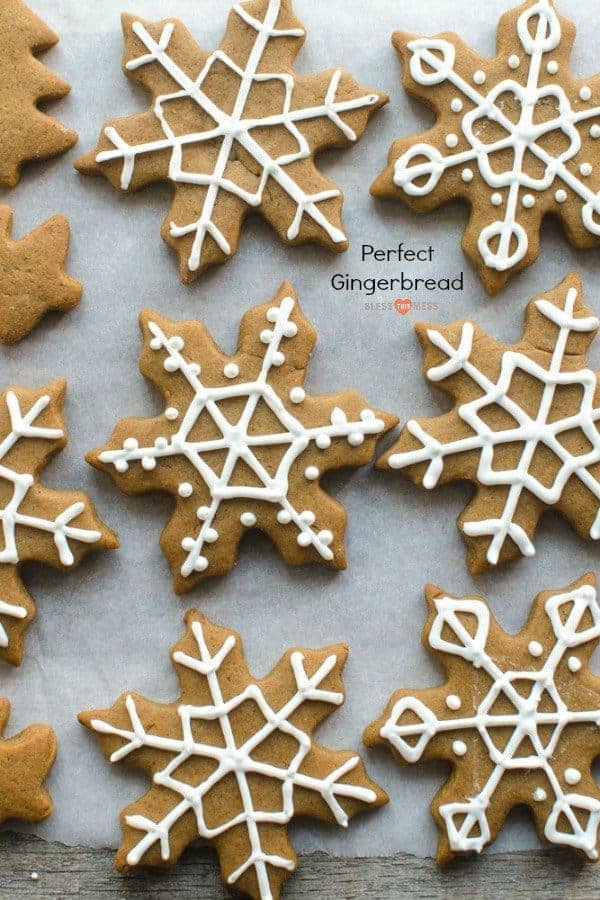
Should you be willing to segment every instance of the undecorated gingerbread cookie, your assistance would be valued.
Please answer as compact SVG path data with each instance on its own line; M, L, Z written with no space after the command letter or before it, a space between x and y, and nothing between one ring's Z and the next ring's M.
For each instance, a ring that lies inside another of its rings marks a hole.
M237 352L230 356L221 351L200 321L174 322L148 310L140 318L144 344L140 362L141 371L163 395L165 412L153 419L125 419L118 424L107 444L87 454L88 462L111 475L122 490L132 494L161 491L176 497L175 511L160 540L179 594L191 589L202 577L227 573L235 564L242 535L256 527L270 536L288 564L320 562L345 569L344 535L347 512L320 488L321 475L338 468L360 466L371 460L378 437L395 425L397 418L369 408L361 394L348 390L332 396L310 397L302 387L316 338L315 331L302 314L291 285L285 282L271 302L247 311L241 322Z
M165 865L175 862L189 843L199 838L209 841L218 853L223 881L238 893L263 900L279 897L282 884L297 867L297 857L287 835L287 826L295 816L308 816L345 827L352 816L369 806L377 807L387 802L386 794L368 778L360 758L351 752L330 750L313 742L313 730L344 701L342 674L348 651L342 644L321 650L301 649L289 650L266 678L255 680L248 670L239 634L214 624L194 609L186 614L187 632L170 654L181 685L181 696L171 704L157 703L131 693L123 694L110 709L81 713L79 721L97 733L104 756L113 763L123 761L151 777L152 785L145 796L122 811L123 841L115 859L118 870L140 865Z
M253 0L233 6L220 48L209 54L202 50L183 23L174 18L152 23L132 15L122 16L125 45L123 72L150 93L154 105L146 112L106 122L97 147L76 164L81 173L104 175L116 189L133 192L157 181L170 181L174 189L172 204L161 231L164 241L178 253L182 281L190 282L207 267L222 262L236 252L244 218L254 210L261 213L283 241L294 245L313 240L335 251L347 250L348 242L341 221L342 194L338 186L319 172L313 158L325 148L347 146L360 139L373 112L387 102L387 94L362 88L345 69L336 68L314 76L296 75L293 66L306 34L293 12L291 0Z
M0 206L0 344L11 344L19 340L29 333L45 313L51 310L67 311L78 303L82 294L82 286L77 280L67 275L64 270L69 244L69 224L64 216L56 215L16 241L11 239L12 223L12 212L9 207Z
M425 133L395 141L390 150L387 167L372 186L373 195L400 198L415 212L428 212L458 197L472 208L462 247L477 269L489 293L497 293L511 274L532 264L538 258L540 227L545 214L559 217L569 241L578 248L598 246L600 235L600 75L577 80L568 69L576 27L557 14L552 0L529 0L500 18L496 56L486 59L475 52L458 36L450 31L431 38L395 31L392 41L403 62L405 91L430 106L438 117L434 126Z
M12 388L0 393L0 526L2 541L0 552L0 657L15 665L21 663L25 632L35 615L34 603L23 585L19 570L23 563L33 560L65 570L78 563L85 554L93 549L109 549L118 546L116 536L99 519L90 500L82 492L53 490L43 486L38 479L40 469L67 443L62 412L66 382L56 381L41 389Z
M43 785L56 757L56 738L52 728L40 724L30 725L12 737L3 736L10 714L10 702L3 698L0 702L0 824L8 820L18 819L29 822L38 822L48 817L52 811L53 806L51 797Z
M423 645L441 663L447 680L437 688L398 691L392 695L383 715L365 730L367 746L387 745L401 765L440 759L452 764L452 772L430 806L440 832L437 859L441 865L457 854L478 852L495 840L512 808L525 805L530 809L539 835L552 843L573 848L593 860L598 860L598 829L600 825L600 790L592 772L592 763L600 754L600 679L587 668L600 636L600 616L595 577L588 574L566 588L541 592L535 599L526 625L518 635L506 634L492 615L484 599L476 597L455 598L430 585L426 591L429 614L423 633Z
M38 109L38 105L60 99L70 91L69 85L39 62L34 55L46 50L58 43L59 37L20 0L3 0L0 4L0 186L13 187L19 180L23 163L57 156L70 148L77 142L77 134Z
M532 299L527 308L522 340L509 346L491 339L473 322L465 319L443 327L421 324L415 326L424 351L424 371L428 379L453 397L453 410L434 418L410 420L391 449L378 462L378 468L401 470L416 484L430 490L453 480L469 480L477 486L475 496L459 517L458 524L467 544L467 565L475 575L500 562L536 553L533 541L541 516L547 507L559 510L583 539L600 540L600 393L597 374L589 369L586 354L600 324L584 303L580 276L571 273L559 286Z

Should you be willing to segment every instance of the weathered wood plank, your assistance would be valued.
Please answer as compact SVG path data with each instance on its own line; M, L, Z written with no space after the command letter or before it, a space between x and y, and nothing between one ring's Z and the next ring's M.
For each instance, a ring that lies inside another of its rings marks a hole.
M572 900L600 895L600 869L563 851L548 850L536 853L484 854L479 858L458 861L441 873L433 862L403 854L390 858L370 859L339 859L320 854L302 858L299 872L290 880L284 895L286 899L353 900L367 897L379 900L397 900L401 897L432 898L454 896L473 900L502 897L529 898L549 898L567 896ZM223 900L229 895L221 886L214 854L206 848L189 849L177 867L163 871L141 869L124 877L113 869L113 852L44 842L34 837L6 832L2 836L2 852L0 856L0 900L82 897L91 900L98 898L151 898L157 900L196 898ZM38 880L32 880L31 872L38 872Z

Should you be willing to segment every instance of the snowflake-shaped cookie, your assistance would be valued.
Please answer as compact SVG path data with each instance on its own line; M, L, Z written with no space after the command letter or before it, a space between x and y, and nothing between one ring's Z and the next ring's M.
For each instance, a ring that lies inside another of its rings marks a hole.
M12 344L28 334L44 314L51 310L69 310L79 302L83 288L78 281L66 274L64 270L69 243L69 224L65 217L56 215L16 241L11 239L12 213L10 207L0 206L0 344Z
M66 151L77 142L77 134L38 109L38 105L64 97L71 88L61 78L41 64L36 55L55 45L60 38L21 0L3 0L0 4L0 187L12 187L18 183L23 163L53 157Z
M367 776L360 758L351 752L330 750L313 743L312 732L344 699L341 674L347 655L346 646L288 651L267 677L256 681L248 671L239 634L216 625L194 610L186 613L187 633L171 654L183 690L177 702L161 705L135 694L123 694L111 708L80 714L81 722L98 733L102 751L111 762L124 761L152 776L153 785L144 797L124 810L121 817L124 838L116 859L119 870L142 863L158 865L176 861L187 845L198 838L212 842L218 851L223 879L237 891L262 900L278 897L283 882L296 867L296 855L287 837L287 824L296 816L309 816L346 827L350 817L368 805L379 806L388 801L386 796Z
M544 508L553 507L561 511L583 538L600 540L600 400L597 374L586 365L586 353L600 325L583 302L581 279L572 273L557 288L529 302L522 341L507 346L490 339L477 325L466 319L441 328L418 324L417 333L425 351L424 366L427 378L454 397L455 407L451 412L435 418L409 421L392 449L377 463L380 468L402 469L414 483L429 489L456 480L469 480L477 484L477 493L457 521L467 541L467 565L475 574L498 562L535 553L533 539Z
M485 601L478 598L454 598L431 586L426 591L430 614L423 632L423 643L439 660L448 676L444 686L416 691L401 690L392 696L382 717L366 729L367 745L388 744L401 764L436 759L449 760L454 770L432 803L432 812L441 832L437 857L442 864L458 853L479 852L496 838L510 810L520 804L530 806L539 835L553 843L572 847L597 861L600 818L600 791L591 771L594 759L600 754L600 679L588 671L588 663L600 636L600 609L593 575L587 575L565 589L542 592L535 599L527 624L518 635L507 635L492 616Z
M83 556L93 548L115 548L118 544L115 535L98 519L91 501L81 492L51 490L38 481L39 470L66 445L62 408L66 385L64 381L57 381L41 389L33 390L17 388L7 390L0 394L0 657L17 666L22 660L24 633L35 615L34 603L22 584L19 568L22 563L33 560L58 568L68 569L79 562Z
M244 314L236 355L228 356L219 349L200 322L175 323L147 310L140 315L144 344L140 365L143 374L161 391L167 405L163 414L153 419L126 419L118 424L108 444L88 454L89 463L111 474L121 489L131 494L162 490L176 496L176 510L161 539L179 594L192 588L203 576L226 573L234 566L241 536L254 527L268 533L289 564L322 561L338 568L345 568L344 539L346 511L320 489L320 476L333 469L365 464L372 458L377 438L397 423L394 417L370 410L362 396L352 391L321 397L308 397L302 387L316 336L297 304L293 287L285 282L273 300Z
M568 69L575 32L574 25L556 14L552 0L529 0L500 19L495 58L482 58L456 35L448 32L432 38L395 32L392 40L404 63L404 89L433 108L439 119L426 134L396 141L390 150L388 166L375 182L371 191L377 196L400 197L415 211L428 212L457 197L471 205L471 218L463 239L463 249L474 263L489 293L497 293L512 272L525 268L538 258L541 221L548 212L560 218L570 242L577 247L597 246L600 233L600 75L580 81Z
M327 147L346 146L360 138L373 111L387 102L387 95L363 89L341 68L313 76L297 76L292 67L306 34L292 11L291 0L254 0L234 6L220 47L210 55L201 50L185 26L176 19L151 24L128 14L122 17L125 40L124 72L153 95L153 106L145 113L106 122L97 149L81 159L76 168L88 174L103 174L113 186L124 191L137 190L155 181L172 181L174 188L173 203L162 227L163 240L178 252L182 280L191 281L205 268L226 259L236 251L243 220L250 211L258 210L284 241L295 244L314 240L333 250L346 250L348 243L341 222L342 192L316 169L314 155Z

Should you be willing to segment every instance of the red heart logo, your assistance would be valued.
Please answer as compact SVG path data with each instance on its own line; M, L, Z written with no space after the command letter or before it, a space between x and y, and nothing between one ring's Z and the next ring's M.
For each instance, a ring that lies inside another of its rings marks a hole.
M412 307L412 300L409 298L399 298L394 301L394 306L397 312L403 316L409 313Z

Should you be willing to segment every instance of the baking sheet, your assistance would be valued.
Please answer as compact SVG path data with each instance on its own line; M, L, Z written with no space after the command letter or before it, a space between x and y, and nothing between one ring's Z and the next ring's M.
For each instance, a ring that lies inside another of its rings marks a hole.
M265 538L254 535L245 540L236 570L177 599L157 539L169 515L170 500L159 497L127 498L106 477L84 464L83 453L106 439L118 417L155 414L162 407L138 372L138 310L147 305L172 318L202 317L224 348L234 350L241 313L272 296L283 278L294 281L304 310L318 329L319 339L307 382L309 392L328 392L347 386L362 390L372 404L406 417L441 412L445 402L421 378L421 357L412 327L417 316L365 309L364 294L333 291L330 278L338 272L360 277L399 275L400 265L361 263L361 242L391 248L401 240L414 247L434 246L434 263L404 266L407 276L464 274L463 293L409 292L413 300L438 304L426 317L441 322L472 315L497 338L511 340L519 336L526 299L558 282L574 267L584 274L587 301L600 311L600 252L572 252L553 223L544 227L541 262L513 280L496 299L489 299L459 248L467 211L456 206L419 218L397 204L372 200L365 188L383 166L391 140L429 125L429 112L405 98L389 34L397 27L426 32L455 28L481 53L493 53L496 21L507 1L430 0L423 4L382 0L297 0L296 10L309 32L297 69L309 73L336 64L345 64L364 85L386 89L392 102L373 119L361 143L352 150L321 156L322 169L343 188L350 250L339 257L314 247L292 249L280 244L261 219L248 220L237 256L188 287L179 282L175 258L158 235L171 193L166 185L121 198L105 181L76 175L71 164L94 143L105 118L144 109L147 97L121 74L120 11L128 10L150 18L182 17L206 49L217 46L230 4L221 0L102 0L34 0L35 9L61 34L61 43L43 59L73 84L72 95L52 108L56 116L80 132L80 144L64 157L28 169L17 188L0 194L15 210L15 235L20 235L55 212L65 212L73 228L69 270L85 284L84 300L74 313L49 318L28 339L0 354L0 383L36 386L63 375L69 383L66 411L71 443L43 474L48 485L81 487L93 497L103 518L121 534L121 550L98 554L67 575L31 565L24 577L37 603L38 617L28 634L24 664L17 670L2 666L0 691L14 702L10 733L35 720L51 723L58 735L59 755L48 782L56 810L34 833L70 844L116 845L119 840L118 811L145 790L145 778L104 762L93 737L75 721L79 710L109 704L126 688L166 702L176 696L177 682L168 660L168 647L181 636L185 608L195 606L242 633L250 665L257 675L267 672L287 646L350 642L351 652L346 672L347 702L319 729L320 742L359 748L362 728L378 714L393 688L437 684L442 676L419 642L424 615L423 584L432 580L453 593L483 592L505 627L516 630L523 624L533 595L541 588L563 585L599 563L600 547L580 542L565 524L548 514L537 537L538 556L473 580L464 567L464 548L453 521L469 495L467 488L455 486L427 494L397 476L366 469L328 478L326 484L348 510L348 570L336 575L321 567L288 569ZM420 765L401 770L387 753L364 753L369 771L390 793L391 803L376 814L354 821L347 832L306 822L291 827L298 852L324 849L338 855L433 854L437 835L427 807L445 774L444 766ZM597 71L597 5L562 0L561 11L579 22L573 69L581 74ZM494 849L538 846L530 819L516 814L503 831ZM371 301L393 301L399 293L379 291Z

